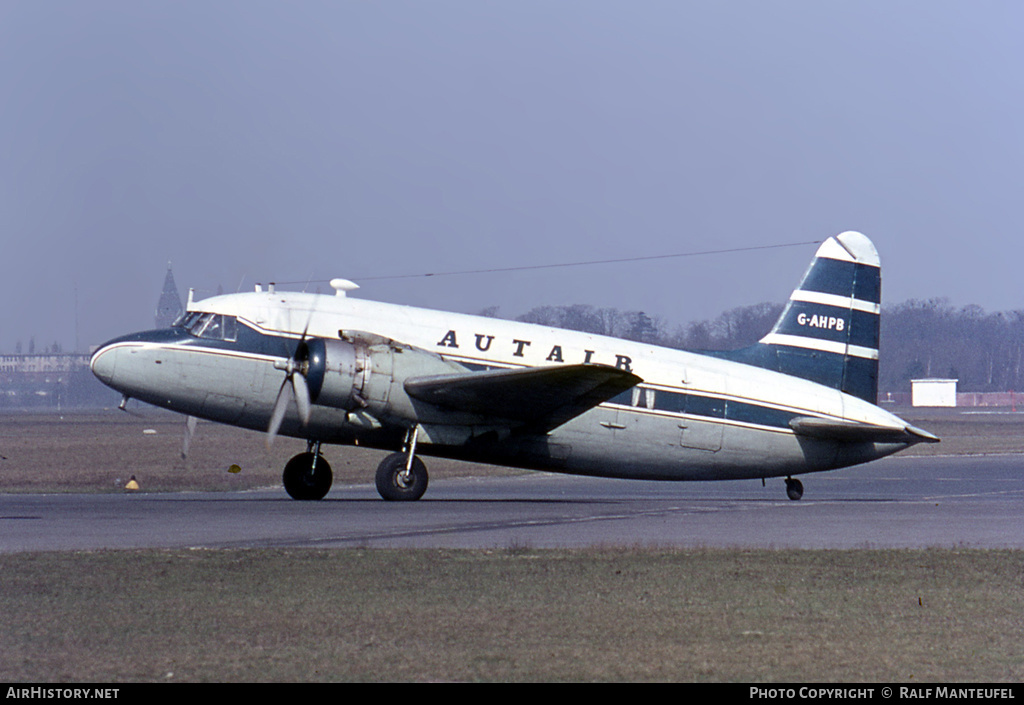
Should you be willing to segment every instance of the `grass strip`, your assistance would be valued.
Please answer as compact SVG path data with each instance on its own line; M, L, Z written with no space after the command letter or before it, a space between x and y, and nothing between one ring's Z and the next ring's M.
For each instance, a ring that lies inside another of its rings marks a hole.
M1024 679L1024 552L992 550L878 550L828 551L591 549L579 551L514 548L502 550L356 550L118 551L0 555L0 681L115 682L463 681L1018 682Z

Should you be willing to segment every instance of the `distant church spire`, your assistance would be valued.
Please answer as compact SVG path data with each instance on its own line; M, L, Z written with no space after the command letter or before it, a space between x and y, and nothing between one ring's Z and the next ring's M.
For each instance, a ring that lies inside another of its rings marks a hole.
M156 310L155 319L156 328L168 328L184 311L180 296L174 280L170 262L168 268L163 287Z

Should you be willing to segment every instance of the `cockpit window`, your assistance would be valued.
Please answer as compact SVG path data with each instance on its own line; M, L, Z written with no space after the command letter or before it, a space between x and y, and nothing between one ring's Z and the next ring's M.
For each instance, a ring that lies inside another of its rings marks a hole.
M225 315L221 318L223 319L222 330L222 339L228 341L235 341L237 338L237 319L233 316Z
M233 316L212 313L196 312L190 312L181 320L180 325L187 330L194 336L203 339L233 341L237 340L237 319Z
M202 312L194 311L186 311L172 324L175 327L180 327L188 329L195 320L203 315Z

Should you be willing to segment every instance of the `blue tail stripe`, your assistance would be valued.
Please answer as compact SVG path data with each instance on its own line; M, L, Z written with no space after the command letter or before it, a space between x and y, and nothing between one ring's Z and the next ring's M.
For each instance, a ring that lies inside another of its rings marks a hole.
M881 302L881 280L879 268L865 265L857 265L853 293L854 299L880 304Z
M877 267L850 262L818 257L813 263L800 286L802 290L845 296L853 295L855 299L872 303L880 303L880 273Z
M880 314L857 311L852 311L849 344L878 350L880 346Z

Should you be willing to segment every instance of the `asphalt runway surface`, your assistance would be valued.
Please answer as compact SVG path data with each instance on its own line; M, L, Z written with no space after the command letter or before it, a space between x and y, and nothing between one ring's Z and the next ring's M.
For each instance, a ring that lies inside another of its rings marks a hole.
M787 500L782 479L707 483L663 483L602 479L535 473L509 477L436 480L418 503L393 503L380 500L372 485L338 486L321 502L296 502L278 488L235 493L99 494L0 494L0 552L158 548L366 547L525 548L638 547L704 547L796 549L905 548L1024 548L1024 455L893 457L855 468L801 476L806 490L802 501Z

